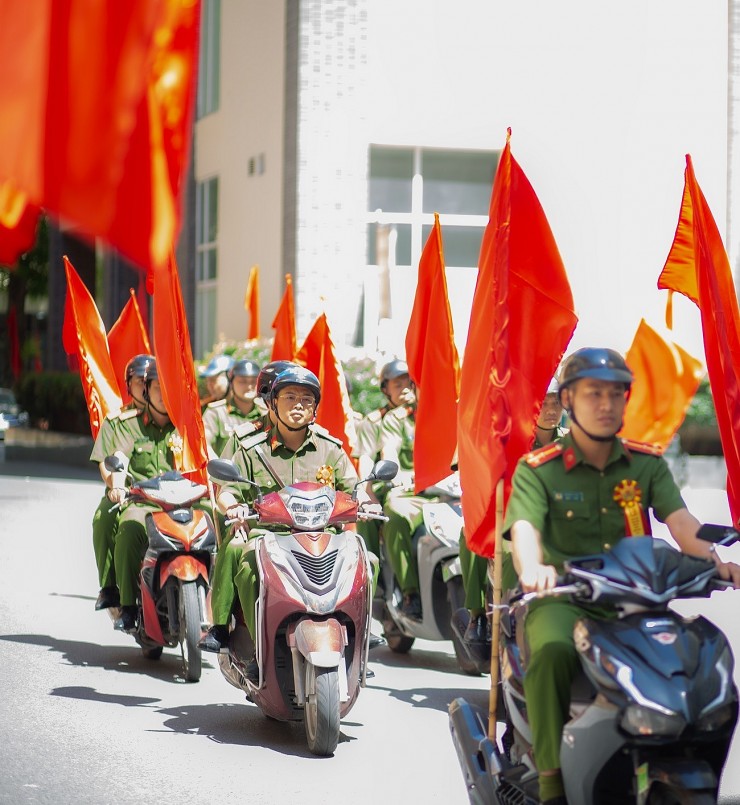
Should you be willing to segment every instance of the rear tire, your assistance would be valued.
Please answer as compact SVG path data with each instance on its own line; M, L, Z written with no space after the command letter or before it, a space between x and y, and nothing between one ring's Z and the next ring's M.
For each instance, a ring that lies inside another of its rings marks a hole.
M452 632L452 641L458 664L464 673L471 676L481 676L481 671L477 662L471 659L466 648L458 636L456 631L453 627ZM464 591L461 577L454 577L447 582L447 596L451 615L464 606Z
M197 647L201 636L200 619L200 611L197 586L196 582L190 581L181 583L180 590L180 639L183 649L183 656L185 679L190 682L200 681L202 665L201 650Z
M338 743L340 731L340 706L338 668L318 668L307 662L306 669L306 690L315 689L315 693L307 697L304 716L307 741L309 749L313 754L323 756L332 756Z

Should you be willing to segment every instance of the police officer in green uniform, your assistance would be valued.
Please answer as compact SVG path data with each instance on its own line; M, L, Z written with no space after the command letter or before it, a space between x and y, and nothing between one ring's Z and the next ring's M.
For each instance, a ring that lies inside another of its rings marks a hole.
M258 422L267 412L256 403L257 395L257 380L261 371L259 366L251 360L240 359L228 370L229 390L227 397L207 404L203 416L204 429L210 457L219 457L235 428L245 422Z
M299 481L319 481L351 494L358 480L356 473L339 440L313 424L321 395L319 381L313 373L299 366L292 366L276 375L269 397L269 406L275 423L270 429L257 432L247 425L237 428L221 456L232 459L243 477L257 484L264 494ZM228 553L235 557L228 565L236 571L233 577L249 632L255 637L254 609L259 593L259 579L253 547L243 535L250 525L248 505L234 497L234 487L223 487L218 496L218 509L243 532L239 539L232 539L227 548ZM206 650L220 652L228 643L228 615L226 619L218 618L214 609L214 624L199 645ZM253 486L245 486L241 491L244 500L250 502L257 496ZM214 587L213 599L219 599L220 579ZM247 669L250 674L257 672L254 660ZM358 498L363 502L362 489ZM255 529L250 536L260 532Z
M100 590L95 605L96 610L119 606L120 600L113 559L114 545L114 537L119 511L113 506L120 501L117 493L111 498L113 478L103 463L106 456L111 455L116 451L120 422L135 416L137 410L143 410L147 404L144 398L144 378L147 366L154 361L154 356L142 354L133 357L127 364L125 370L125 380L128 392L132 399L131 403L123 409L109 415L102 424L95 442L90 459L98 464L102 479L106 485L106 490L95 512L93 519L93 543L100 584Z
M740 566L722 563L696 535L700 523L687 509L664 459L654 447L615 437L620 428L633 376L620 354L610 349L587 348L578 350L568 359L561 374L560 400L571 421L571 431L559 441L522 457L516 468L504 526L504 536L511 539L514 563L523 591L542 591L553 587L566 559L602 551L626 536L642 535L649 528L648 507L664 523L683 552L716 560L721 577L740 584ZM559 756L562 730L568 715L570 685L579 665L572 634L578 617L607 615L574 605L569 600L544 598L530 605L524 629L530 652L524 682L542 802L565 803Z
M201 400L202 411L206 410L208 404L225 398L229 391L229 379L228 374L235 364L234 358L225 354L220 354L213 357L206 366L201 371L199 377L205 380L207 394L205 398Z
M486 614L486 595L488 560L469 550L463 533L461 533L459 552L463 585L465 593L465 606L470 612L469 623L463 638L466 642L479 644L490 641L490 622ZM557 379L553 378L549 385L536 421L533 451L560 439L567 431L560 426L563 410L559 400ZM504 590L513 589L517 584L517 579L511 558L510 550L506 550L502 559L502 586Z
M132 411L125 419L121 417L115 454L121 457L134 481L144 480L174 469L176 465L175 455L182 451L182 441L164 406L155 361L146 367L144 397L147 405L144 411ZM127 631L135 629L137 612L136 604L140 566L148 543L145 525L146 514L158 509L144 502L135 502L126 506L119 515L115 538L114 558L122 608L122 628ZM121 501L126 497L125 473L114 472L112 480L111 500Z

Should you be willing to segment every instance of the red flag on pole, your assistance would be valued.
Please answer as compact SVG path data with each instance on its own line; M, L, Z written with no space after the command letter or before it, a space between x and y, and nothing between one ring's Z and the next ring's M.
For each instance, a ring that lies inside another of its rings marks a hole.
M459 358L454 340L452 319L449 304L439 215L435 213L433 226L420 259L416 292L405 341L406 356L410 375L419 389L414 445L415 491L419 492L448 476L457 445L457 403L460 380Z
M30 203L77 225L81 233L106 239L140 267L163 265L179 230L179 199L190 147L200 7L200 0L130 0L125 3L92 3L87 0L40 0L32 3L3 0L0 4L0 108L4 112L0 133L0 177L9 178Z
M20 377L22 370L22 365L16 308L13 303L9 307L6 319L6 324L8 335L10 369L15 381Z
M0 183L0 264L13 269L20 256L31 249L35 241L37 223L40 212L38 208L28 204L25 194L18 192L10 181Z
M681 425L704 372L702 363L675 343L666 341L642 319L626 356L626 361L634 375L629 401L625 413L621 436L635 440L657 444L665 451Z
M176 427L182 440L181 451L173 450L178 469L189 474L200 483L206 483L205 468L208 458L187 320L182 299L179 277L175 257L172 253L167 266L154 272L153 317L153 333L158 374L164 402L171 420Z
M345 450L351 458L356 444L356 434L353 416L344 374L340 361L337 359L326 316L323 312L316 321L296 357L296 361L302 364L318 377L321 387L321 400L317 413L316 421L331 434L342 441Z
M686 155L685 184L677 229L667 260L658 280L658 288L671 290L682 294L696 303L700 311L707 368L728 475L727 491L733 523L738 524L740 516L740 321L737 298L728 257L712 214L695 177L691 157Z
M259 306L260 302L259 287L259 266L253 265L250 270L244 302L244 306L250 318L247 334L247 340L251 340L259 338L260 330L260 317Z
M482 556L494 556L495 488L501 478L509 485L517 460L530 448L536 417L549 384L577 323L571 291L559 252L542 207L526 176L510 153L510 129L494 180L488 224L482 242L477 283L473 300L468 338L462 367L458 420L459 467L465 514L465 533L469 548Z
M281 360L294 361L297 349L294 300L291 274L285 274L286 288L278 310L272 323L272 327L275 331L274 343L270 361Z
M111 359L122 400L127 403L130 399L124 375L126 365L132 357L138 354L151 354L150 343L138 305L135 291L130 288L130 297L118 318L108 333L108 342Z
M93 298L68 259L65 255L64 262L68 289L65 305L65 315L63 325L63 344L66 353L77 357L82 385L88 408L92 435L95 439L106 414L119 410L122 403L111 360L104 326Z

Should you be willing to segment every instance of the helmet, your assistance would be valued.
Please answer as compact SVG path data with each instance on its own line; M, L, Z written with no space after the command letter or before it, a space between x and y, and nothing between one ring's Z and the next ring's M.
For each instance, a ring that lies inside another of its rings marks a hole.
M200 377L205 378L214 377L219 374L230 371L235 363L234 359L230 356L224 354L220 354L213 357L204 369L201 370Z
M557 395L559 391L560 385L557 377L554 376L550 381L547 388L545 395L546 396L553 394Z
M266 403L269 401L271 389L277 375L288 368L297 365L290 361L284 360L277 360L266 364L260 371L257 377L257 394Z
M152 359L148 364L143 374L143 376L146 386L148 387L151 381L157 379L158 381L158 372L157 367L156 360Z
M146 354L138 354L129 360L125 368L125 381L128 387L132 377L145 377L147 366L155 362L154 356Z
M228 373L229 379L231 380L235 377L252 377L257 378L260 374L261 370L259 366L251 360L243 359L235 362Z
M312 392L315 399L315 406L318 407L321 397L321 390L320 383L316 375L306 368L297 365L293 365L288 368L283 370L276 376L271 388L270 395L270 400L274 402L281 388L290 385L299 385L307 388Z
M566 388L574 382L583 378L590 378L599 380L623 383L629 391L634 376L622 356L614 350L606 348L582 348L573 353L567 360L561 373L559 390Z
M409 374L409 369L407 363L402 360L398 359L391 361L383 366L380 373L380 386L381 390L384 390L386 385L389 380L405 375Z

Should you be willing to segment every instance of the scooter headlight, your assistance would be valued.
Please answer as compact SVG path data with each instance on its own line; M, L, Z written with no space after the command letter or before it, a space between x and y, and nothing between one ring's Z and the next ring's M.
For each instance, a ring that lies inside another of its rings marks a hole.
M735 702L731 702L718 707L702 716L697 722L696 726L698 730L709 732L719 730L735 717L736 709L737 706Z
M631 704L624 710L621 720L621 727L630 734L640 736L657 736L671 738L677 738L682 733L686 726L686 721L680 714L674 713L662 712L646 706L637 704Z

